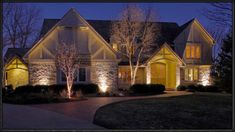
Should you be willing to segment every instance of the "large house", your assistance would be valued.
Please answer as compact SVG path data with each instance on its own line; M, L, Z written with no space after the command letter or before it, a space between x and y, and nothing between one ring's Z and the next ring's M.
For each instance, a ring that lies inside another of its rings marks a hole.
M14 88L21 85L31 84L34 85L45 85L65 83L65 78L62 72L56 68L54 59L57 45L62 41L69 43L74 43L78 45L81 59L75 83L96 83L102 91L115 90L118 88L126 88L130 83L130 72L128 64L117 56L117 44L111 42L109 32L111 21L103 20L84 20L75 9L71 9L60 19L44 19L44 20L41 32L41 38L29 49L17 49L9 48L5 56L5 65L4 69L6 85L12 84ZM214 39L210 35L199 22L197 19L193 19L180 26L176 23L172 22L157 22L160 27L161 32L157 42L160 46L151 53L150 57L142 61L136 77L136 83L141 83L164 84L167 89L174 90L178 85L199 84L208 85L211 83L209 74L212 61L212 47L214 43Z

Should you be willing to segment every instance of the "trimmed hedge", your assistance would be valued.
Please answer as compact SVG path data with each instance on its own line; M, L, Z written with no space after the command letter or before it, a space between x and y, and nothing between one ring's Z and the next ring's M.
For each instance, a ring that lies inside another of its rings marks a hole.
M178 91L184 91L184 90L192 92L196 91L199 92L221 92L219 88L219 87L212 85L204 86L200 84L196 85L191 84L191 85L186 86L182 85L179 85L177 88Z
M20 86L15 89L14 93L17 94L21 94L38 93L46 93L50 91L51 91L55 94L59 95L63 90L67 90L67 88L66 84L56 84L54 85L34 85L36 86L28 85ZM75 92L81 90L83 94L86 94L97 93L99 88L98 89L98 85L94 84L90 83L92 84L74 84L72 87L72 91Z
M25 86L20 86L15 89L14 92L16 94L22 94L37 93L45 93L49 91L48 88L48 86L40 85L30 86L32 85L23 85Z
M187 87L183 85L179 85L177 88L177 91L183 91L187 89Z
M130 87L130 91L134 92L132 93L143 94L154 94L163 93L165 90L165 86L160 84L135 84Z

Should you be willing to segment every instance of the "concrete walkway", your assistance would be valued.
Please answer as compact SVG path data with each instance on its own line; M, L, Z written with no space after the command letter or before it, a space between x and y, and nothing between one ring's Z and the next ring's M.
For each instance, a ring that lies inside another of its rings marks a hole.
M125 97L91 97L87 100L81 101L76 101L67 103L45 104L33 105L27 106L23 105L19 105L3 104L3 127L5 128L18 129L22 128L29 129L29 128L36 129L38 128L43 129L62 129L60 128L67 129L65 128L74 129L104 129L104 128L97 126L92 123L94 115L97 109L107 104L122 101L134 99L156 98L163 97L168 97L186 95L193 94L188 92L171 91L167 91L166 94L157 95L151 96Z

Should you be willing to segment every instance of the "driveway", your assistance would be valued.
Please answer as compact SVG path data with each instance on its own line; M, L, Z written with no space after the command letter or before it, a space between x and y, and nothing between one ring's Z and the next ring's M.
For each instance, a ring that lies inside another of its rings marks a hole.
M3 104L3 128L6 129L103 129L103 128L92 124L86 121L83 121L73 117L69 117L65 115L41 109L23 105L22 105Z
M151 98L166 97L186 95L191 94L187 92L181 92L167 91L166 94L157 95L153 96L149 96L127 97L91 97L87 100L81 101L77 101L66 103L49 104L31 105L21 105L3 104L3 127L9 129L48 129L69 129L67 128L74 129L106 129L93 124L93 118L95 113L98 108L104 105L120 101L135 99Z
M167 91L166 94L163 94L151 96L146 96L128 97L91 97L87 99L89 100L71 102L67 103L48 104L32 105L30 106L34 107L44 109L55 112L60 113L64 115L76 118L80 120L86 121L91 123L93 122L93 118L95 113L98 108L107 104L108 104L121 101L135 99L151 98L166 97L176 96L187 95L192 94L192 93L181 91Z

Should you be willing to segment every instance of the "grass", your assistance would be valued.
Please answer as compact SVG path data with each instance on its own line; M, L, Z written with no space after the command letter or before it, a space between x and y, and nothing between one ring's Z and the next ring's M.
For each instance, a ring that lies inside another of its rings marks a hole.
M183 96L164 98L159 98L145 99L133 100L110 104L102 107L96 111L93 123L107 128L114 129L227 129L232 128L232 96L227 94L209 93L194 93L196 94Z

